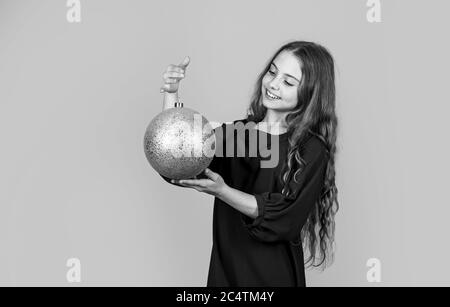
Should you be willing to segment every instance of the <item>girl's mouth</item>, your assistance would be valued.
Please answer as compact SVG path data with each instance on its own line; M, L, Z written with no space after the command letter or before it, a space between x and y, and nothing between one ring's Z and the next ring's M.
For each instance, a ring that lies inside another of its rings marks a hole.
M266 88L266 97L271 100L278 100L282 98L280 97L276 95L275 95L268 90Z

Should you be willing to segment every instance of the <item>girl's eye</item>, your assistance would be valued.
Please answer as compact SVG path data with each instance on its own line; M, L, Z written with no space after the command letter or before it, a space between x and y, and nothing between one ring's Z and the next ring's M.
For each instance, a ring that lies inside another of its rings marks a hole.
M284 81L285 84L289 86L294 86L294 84L292 84L286 81ZM274 72L270 70L267 72L271 75L275 75L275 72Z

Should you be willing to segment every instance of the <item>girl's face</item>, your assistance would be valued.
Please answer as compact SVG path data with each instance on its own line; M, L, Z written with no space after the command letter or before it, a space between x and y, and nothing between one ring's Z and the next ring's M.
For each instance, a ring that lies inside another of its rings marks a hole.
M282 51L272 62L268 71L263 78L261 92L262 90L262 102L265 107L274 111L283 112L289 111L293 109L297 106L298 100L297 94L302 74L299 61L290 51Z

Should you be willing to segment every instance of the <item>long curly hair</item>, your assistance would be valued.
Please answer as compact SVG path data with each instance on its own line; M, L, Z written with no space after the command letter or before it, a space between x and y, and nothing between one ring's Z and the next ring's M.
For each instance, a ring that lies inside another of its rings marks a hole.
M324 269L334 261L334 240L335 224L334 217L339 208L337 196L338 192L335 183L335 163L337 128L337 117L335 111L335 85L334 62L333 58L326 48L316 43L304 41L294 41L284 45L275 53L259 76L254 91L247 113L247 120L257 123L264 119L267 109L262 103L262 81L272 62L281 52L286 51L290 52L299 60L302 76L297 94L298 98L297 106L287 114L285 119L287 124L289 143L288 154L286 158L285 171L280 174L280 179L284 186L282 194L287 196L294 192L290 190L288 182L289 178L296 180L297 175L305 164L300 154L300 145L310 133L318 137L326 146L329 158L322 192L301 231L300 236L305 254L305 264Z

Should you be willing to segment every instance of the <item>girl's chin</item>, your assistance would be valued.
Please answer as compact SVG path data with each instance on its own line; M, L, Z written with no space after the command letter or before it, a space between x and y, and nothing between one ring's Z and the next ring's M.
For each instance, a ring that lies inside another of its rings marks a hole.
M271 101L263 98L262 105L268 109L270 109L276 111L284 112L293 110L296 107L292 107L286 106L286 104L281 103L277 101Z
M264 97L263 100L263 104L264 106L273 108L282 107L282 102L278 100L271 100Z

